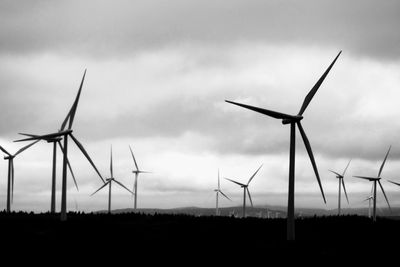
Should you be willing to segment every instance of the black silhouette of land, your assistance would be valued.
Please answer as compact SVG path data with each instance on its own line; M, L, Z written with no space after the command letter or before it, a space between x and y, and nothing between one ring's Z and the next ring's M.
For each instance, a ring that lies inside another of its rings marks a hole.
M68 221L60 221L60 215L47 213L38 214L15 212L9 214L0 212L1 246L3 255L14 253L19 255L44 257L51 256L62 257L65 261L72 262L78 257L90 257L95 263L112 258L129 262L135 258L145 258L153 262L181 260L185 257L205 261L218 257L219 262L233 262L237 260L255 262L260 259L275 261L305 261L322 258L328 259L359 258L365 260L372 248L375 253L395 253L398 248L397 244L400 239L400 217L378 217L376 224L364 216L351 215L337 216L311 216L296 219L296 241L286 242L286 218L270 219L250 217L244 219L225 216L199 216L179 214L170 214L120 213L116 214L96 213L68 213Z

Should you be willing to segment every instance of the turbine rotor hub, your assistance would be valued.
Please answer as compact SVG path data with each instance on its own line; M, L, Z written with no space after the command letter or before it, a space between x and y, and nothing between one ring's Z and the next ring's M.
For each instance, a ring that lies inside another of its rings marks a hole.
M282 124L285 124L283 125L287 124L296 123L302 120L303 118L303 116L299 115L295 115L297 116L292 116L292 118L288 119L282 119Z

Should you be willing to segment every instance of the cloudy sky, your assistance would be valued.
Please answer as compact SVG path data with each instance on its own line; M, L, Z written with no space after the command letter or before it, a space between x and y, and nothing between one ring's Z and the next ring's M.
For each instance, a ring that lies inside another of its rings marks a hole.
M353 159L346 182L351 207L365 206L362 200L369 195L370 183L354 179L351 175L376 175L389 145L394 145L382 176L400 182L400 108L400 36L398 31L400 3L394 0L380 1L365 0L345 1L332 0L288 1L151 0L141 1L14 1L0 0L0 144L12 153L24 144L11 142L19 138L18 132L49 133L58 130L75 97L84 69L88 70L74 124L74 134L83 144L104 176L109 176L110 145L113 145L115 176L129 187L133 187L133 163L130 157L128 145L132 146L140 167L153 173L139 177L139 207L166 208L189 206L214 207L218 167L222 176L245 182L262 163L262 168L250 187L255 204L287 205L289 142L289 127L276 120L224 103L225 98L291 114L297 113L305 96L340 50L342 54L304 114L303 126L311 142L328 203L323 203L313 171L302 141L297 138L296 173L296 205L301 207L336 208L337 180L327 169L342 171L349 159ZM52 145L42 142L15 158L15 189L14 210L46 211L50 205L51 167ZM107 208L106 190L92 197L88 196L101 185L101 181L77 148L71 144L70 157L80 188L78 193L69 179L68 208L90 211ZM241 205L242 190L224 179L222 188L234 201L221 201L223 206ZM133 198L122 189L113 188L113 208L133 207ZM3 161L0 166L0 209L5 209L7 162ZM393 205L400 205L400 189L384 180L383 184ZM379 192L378 203L383 206L383 196ZM57 177L61 177L60 162Z

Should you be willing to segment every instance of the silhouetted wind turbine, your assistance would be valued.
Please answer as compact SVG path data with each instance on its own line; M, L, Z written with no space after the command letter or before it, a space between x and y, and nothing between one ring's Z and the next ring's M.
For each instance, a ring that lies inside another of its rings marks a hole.
M369 207L368 210L368 218L371 218L371 202L373 199L373 190L374 186L372 184L371 191L369 197L368 197L363 201L367 201L368 200Z
M371 218L371 200L373 200L373 196L372 195L370 196L363 201L367 201L368 200L369 207L368 208L368 217Z
M382 163L379 170L377 177L357 176L352 176L354 177L368 180L372 182L373 182L373 220L375 223L376 219L376 202L377 196L376 198L377 192L377 183L378 183L384 195L386 201L388 205L390 212L391 210L391 208L387 197L382 185L380 181L381 179L381 174L386 161L390 151L391 147L392 146L390 146Z
M296 125L298 126L300 133L304 142L313 167L325 204L326 201L319 176L317 168L312 151L309 141L300 122L303 118L303 114L309 104L317 91L333 66L342 51L340 51L336 57L324 73L306 96L299 112L297 115L290 115L274 111L252 106L225 100L227 102L277 119L281 119L283 124L290 124L290 152L289 175L289 185L287 221L287 240L295 240L294 215L294 204L295 170L295 131Z
M343 184L343 187L345 194L348 205L349 203L349 202L345 186L344 179L345 174L348 168L351 161L352 160L350 160L347 165L342 174L340 174L337 172L330 170L329 171L335 174L338 179L339 183L339 187L338 204L338 215L341 215L341 187Z
M133 188L134 194L134 210L138 209L137 208L137 190L138 178L140 173L151 173L149 172L140 170L136 161L135 157L131 148L131 146L129 146L130 151L133 159L136 170L131 171L135 174L135 179Z
M6 210L8 214L11 210L11 203L13 202L14 186L14 159L16 156L24 151L39 141L40 140L33 142L25 146L20 149L14 154L9 153L8 151L1 146L0 145L0 150L2 150L7 156L4 157L5 160L8 160L8 169L7 190L7 205Z
M262 164L250 178L247 184L243 184L228 178L224 178L240 186L244 190L243 195L243 212L242 216L243 218L246 217L246 193L247 193L252 207L253 207L253 203L251 197L250 192L248 188L249 185L252 180L258 172L262 166Z
M90 195L92 196L106 186L109 185L109 189L108 208L108 212L110 215L111 211L111 190L112 182L114 182L116 183L125 189L132 194L134 193L131 191L121 183L114 178L113 171L113 161L112 152L112 148L111 148L110 167L110 178L106 178L106 182L98 189L93 193Z
M225 198L231 201L231 199L225 194L221 191L220 186L220 173L218 168L218 188L213 190L216 192L216 216L217 216L221 215L219 213L219 194L223 195Z
M54 214L56 211L56 172L57 150L57 143L61 150L62 154L64 150L61 143L62 138L60 137L55 137L57 138L53 138L43 139L50 143L54 144L53 145L53 152L52 173L52 178L51 193L51 197L50 212ZM79 188L71 166L67 156L67 165L73 179L74 184L77 190L79 192ZM31 137L38 137L38 135L29 134L21 133L21 135L23 135Z
M94 169L104 184L105 182L100 173L93 162L81 143L80 143L72 133L73 132L72 127L80 96L86 73L85 69L80 85L77 95L73 104L62 124L58 132L42 135L21 134L29 136L29 138L18 140L14 142L34 140L51 140L55 138L63 138L64 143L63 146L63 160L62 183L61 210L61 220L64 221L67 219L67 180L68 150L68 136L72 139L87 159Z

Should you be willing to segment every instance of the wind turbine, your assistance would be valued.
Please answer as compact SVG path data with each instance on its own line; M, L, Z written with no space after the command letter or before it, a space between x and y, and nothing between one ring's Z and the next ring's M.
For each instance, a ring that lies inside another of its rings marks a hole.
M220 173L218 168L218 188L213 190L215 191L213 192L216 192L216 216L219 216L220 215L219 210L219 194L221 194L223 196L227 199L231 201L231 199L221 191L220 186Z
M6 210L8 214L11 210L11 203L13 202L14 186L14 158L19 154L33 145L39 141L40 140L33 142L25 146L20 149L14 154L9 153L8 151L1 146L0 145L0 150L2 150L7 156L4 157L5 160L8 160L8 169L7 190L7 205Z
M52 179L51 192L51 196L50 213L54 214L56 211L56 172L57 150L57 143L63 154L64 150L61 143L62 138L61 137L57 137L55 138L49 138L45 139L48 143L52 143L53 145L53 152L52 173ZM76 179L69 161L67 156L67 165L73 179L74 184L77 190L79 192L79 188ZM38 135L28 134L24 134L21 135L23 135L31 137L38 137Z
M133 188L134 192L134 209L136 212L137 206L137 190L138 178L140 173L151 173L149 172L140 170L136 161L135 157L131 148L131 146L129 146L130 151L133 159L136 170L134 170L131 172L135 174L135 179Z
M303 140L314 170L325 204L326 202L325 197L312 151L309 141L300 122L303 118L303 114L309 104L317 91L326 77L341 53L341 50L336 57L324 73L310 91L305 98L302 107L297 115L290 115L274 111L252 106L225 100L227 102L277 119L281 119L283 124L290 124L290 152L289 175L289 180L287 222L287 240L295 240L294 211L294 200L295 178L295 129L297 124Z
M246 192L248 196L252 207L253 207L253 203L251 197L250 192L248 188L249 185L252 180L258 172L262 166L262 164L250 178L247 184L243 184L228 178L224 178L238 185L242 188L243 188L243 212L242 217L245 218L246 216Z
M108 214L111 214L111 192L112 182L114 182L122 187L132 194L134 193L131 191L121 183L114 178L113 171L113 161L112 152L112 148L111 148L110 167L110 178L106 178L106 182L98 189L93 193L90 195L92 196L102 189L103 188L108 185L109 186L109 190L108 207Z
M391 208L387 197L382 185L380 181L381 179L381 174L386 161L390 151L391 147L392 146L390 146L382 163L379 170L377 177L357 176L352 176L354 177L368 180L372 182L373 182L373 220L375 223L376 219L376 205L377 183L378 183L384 195L386 201L388 205L390 212L391 210Z
M338 179L339 183L339 188L338 205L338 214L340 217L341 213L341 187L343 184L343 187L347 202L349 205L349 202L345 186L344 179L345 174L348 168L351 161L352 160L350 160L347 165L342 174L340 174L337 172L330 170L329 171L335 174Z
M67 180L68 150L68 137L70 137L74 142L92 166L104 184L105 182L100 173L97 169L95 165L83 146L76 138L72 133L73 132L72 127L76 112L80 96L86 73L86 69L85 69L80 85L77 95L73 104L66 117L62 123L61 128L57 132L43 135L22 134L30 137L16 141L15 142L35 140L46 140L46 141L59 138L63 138L63 159L62 182L61 211L61 221L65 221L67 218Z
M371 218L371 200L373 200L373 196L372 195L370 196L363 201L367 201L368 199L368 205L369 203L368 210L368 218Z
M373 188L374 188L372 184L370 195L365 199L363 200L366 201L368 200L369 207L368 210L368 218L371 218L371 202L373 199Z

